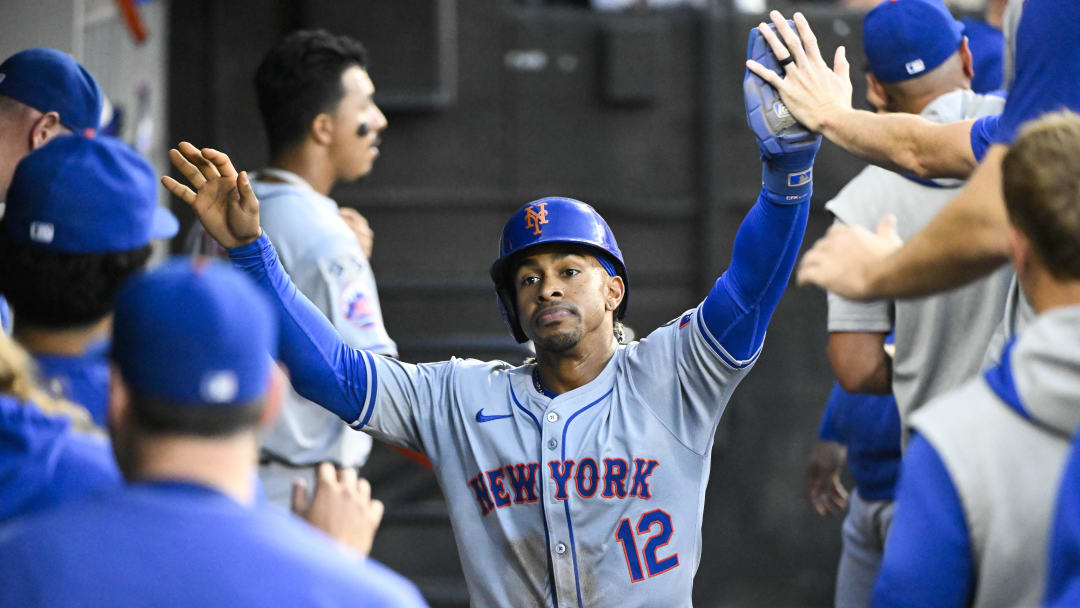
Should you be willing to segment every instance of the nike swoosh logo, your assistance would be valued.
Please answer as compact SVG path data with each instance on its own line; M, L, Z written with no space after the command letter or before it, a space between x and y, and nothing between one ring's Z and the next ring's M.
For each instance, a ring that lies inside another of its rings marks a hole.
M476 412L476 420L478 423L482 423L500 419L512 417L513 414L489 415L483 414L483 408L482 408Z

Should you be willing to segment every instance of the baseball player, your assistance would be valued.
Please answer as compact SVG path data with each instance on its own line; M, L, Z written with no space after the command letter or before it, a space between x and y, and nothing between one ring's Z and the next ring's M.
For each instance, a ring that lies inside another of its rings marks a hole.
M150 254L146 245L152 236L175 231L175 219L157 205L153 169L124 143L103 136L91 138L72 135L61 137L27 155L15 170L8 193L6 213L0 224L0 290L6 291L19 312L16 337L38 352L34 364L54 374L61 363L69 372L63 377L76 380L59 392L81 405L95 407L98 424L105 424L104 408L108 392L108 365L105 355L113 296L120 280L139 268ZM0 520L94 492L116 488L121 480L107 443L99 436L77 432L80 420L91 415L43 391L28 393L29 371L16 372L21 365L11 367L9 388L16 399L2 401L0 419L5 474L0 476Z
M0 531L0 604L7 606L338 606L409 607L425 605L416 588L372 560L365 561L274 505L256 500L253 479L257 446L256 429L269 423L277 409L270 389L277 334L274 311L250 280L224 263L180 259L130 281L117 296L112 360L115 364L110 397L109 428L116 457L129 483L125 489L30 516Z
M853 392L895 395L902 419L933 396L959 385L980 371L989 341L1001 321L1012 279L1012 270L1004 266L989 276L947 293L914 300L859 302L828 293L828 358L843 388ZM938 124L999 114L1005 102L1001 97L977 95L970 90L973 60L963 35L963 27L938 0L883 1L865 16L862 39L868 63L868 91L878 97L884 111L913 113ZM869 165L825 205L840 225L859 226L872 231L887 214L894 214L896 232L906 240L934 218L964 183L958 180L922 180ZM883 346L886 335L895 330L895 355L888 357Z
M570 198L548 197L523 205L507 222L491 272L501 309L514 338L536 344L536 362L516 367L497 361L454 360L415 366L349 347L288 279L269 240L259 227L259 203L245 174L238 174L224 153L183 144L169 156L198 193L165 176L162 184L193 207L207 230L271 297L282 314L282 357L299 392L375 437L420 451L431 460L446 497L473 605L482 606L688 605L701 550L700 526L714 432L731 394L759 356L767 324L785 288L805 227L812 185L812 162L821 140L776 113L775 96L751 75L746 81L748 115L763 154L763 188L736 235L731 264L701 304L680 315L639 342L619 345L616 323L627 310L628 273L612 231L592 207ZM769 53L763 42L752 40L750 53L764 60Z
M157 202L154 172L150 164L124 143L106 136L90 137L75 135L56 139L27 156L16 169L8 192L6 213L0 223L0 293L5 293L15 311L14 337L33 354L47 385L56 393L87 408L97 424L104 427L108 385L109 323L115 291L123 280L143 267L150 257L152 239L173 237L179 227L176 218Z
M1080 353L1075 346L1080 338L1080 267L1075 250L1080 230L1075 211L1080 182L1080 116L1067 112L1051 114L1023 128L1002 162L1003 189L1009 220L1009 242L1019 281L1038 315L1024 333L1007 347L998 366L924 406L910 420L915 434L906 451L897 494L897 506L874 599L877 606L1033 606L1041 603L1045 587L1051 521L1071 439L1080 422Z
M22 158L57 136L96 130L102 110L103 96L93 76L69 55L50 48L36 48L22 51L7 58L0 66L0 219L4 213L4 201L16 166ZM0 330L11 331L10 308L0 291Z
M0 201L4 201L16 166L20 160L55 137L74 133L91 134L98 128L104 98L96 81L88 71L70 56L58 50L46 48L35 48L18 52L0 63Z
M266 54L255 76L256 91L271 151L270 166L253 174L252 186L261 203L261 225L277 247L282 264L300 290L328 317L348 344L379 354L397 356L397 348L384 326L374 275L369 263L370 229L365 249L348 223L356 221L363 232L367 222L352 209L342 209L327 195L336 183L357 180L370 172L379 152L378 144L388 121L372 99L374 87L366 69L366 49L353 39L319 30L294 32ZM283 505L289 504L291 482L300 477L312 488L317 464L325 460L344 468L356 468L365 462L372 446L367 434L351 432L335 415L288 390L278 422L262 440L260 478L270 501ZM197 225L193 247L201 253L221 249Z
M95 493L116 490L120 485L120 475L108 445L103 436L95 430L89 415L83 408L52 396L37 384L32 358L8 336L0 331L0 522L34 511Z

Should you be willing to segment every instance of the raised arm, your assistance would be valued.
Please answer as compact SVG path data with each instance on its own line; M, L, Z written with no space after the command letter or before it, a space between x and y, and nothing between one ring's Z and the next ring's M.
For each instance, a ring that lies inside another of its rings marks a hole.
M281 358L290 371L290 380L298 393L330 410L349 423L361 420L366 412L368 360L371 356L348 346L318 309L299 292L279 263L275 250L259 226L259 205L245 173L237 173L226 154L207 148L200 150L184 142L170 152L170 159L196 190L190 188L169 177L162 177L162 184L191 207L210 235L228 250L234 264L248 273L270 297L279 314Z
M877 114L852 108L852 88L845 48L837 47L832 70L828 67L821 55L816 38L804 16L798 12L794 17L798 37L778 11L771 11L770 17L779 35L764 23L757 27L775 53L786 54L790 46L794 61L785 65L783 77L753 60L747 60L747 68L775 87L794 117L809 129L821 133L833 143L868 162L921 177L968 177L978 164L972 145L972 120L943 124L935 123L915 115L897 113Z
M757 201L740 226L735 238L730 266L719 278L702 305L702 320L714 339L738 360L749 360L760 348L769 321L787 285L804 236L812 191L813 163L822 139L775 110L778 104L775 90L753 74L747 73L744 79L744 93L748 122L756 137L762 160L762 188ZM747 54L770 65L772 70L780 70L776 56L766 48L759 32L752 29Z

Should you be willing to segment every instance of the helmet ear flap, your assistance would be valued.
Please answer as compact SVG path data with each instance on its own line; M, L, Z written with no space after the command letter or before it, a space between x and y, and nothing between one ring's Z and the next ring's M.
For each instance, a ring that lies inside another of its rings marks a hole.
M501 285L496 288L499 309L507 325L518 344L528 342L528 338L523 331L518 320L513 290L503 285Z

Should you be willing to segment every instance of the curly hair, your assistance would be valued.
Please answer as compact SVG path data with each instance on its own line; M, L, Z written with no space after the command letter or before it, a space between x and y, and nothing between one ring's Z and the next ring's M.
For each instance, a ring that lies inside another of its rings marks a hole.
M150 245L127 251L84 254L60 252L18 241L0 230L0 292L5 295L15 312L17 321L45 329L68 329L88 326L100 320L112 312L116 293L120 285L130 276L145 266L151 254Z

